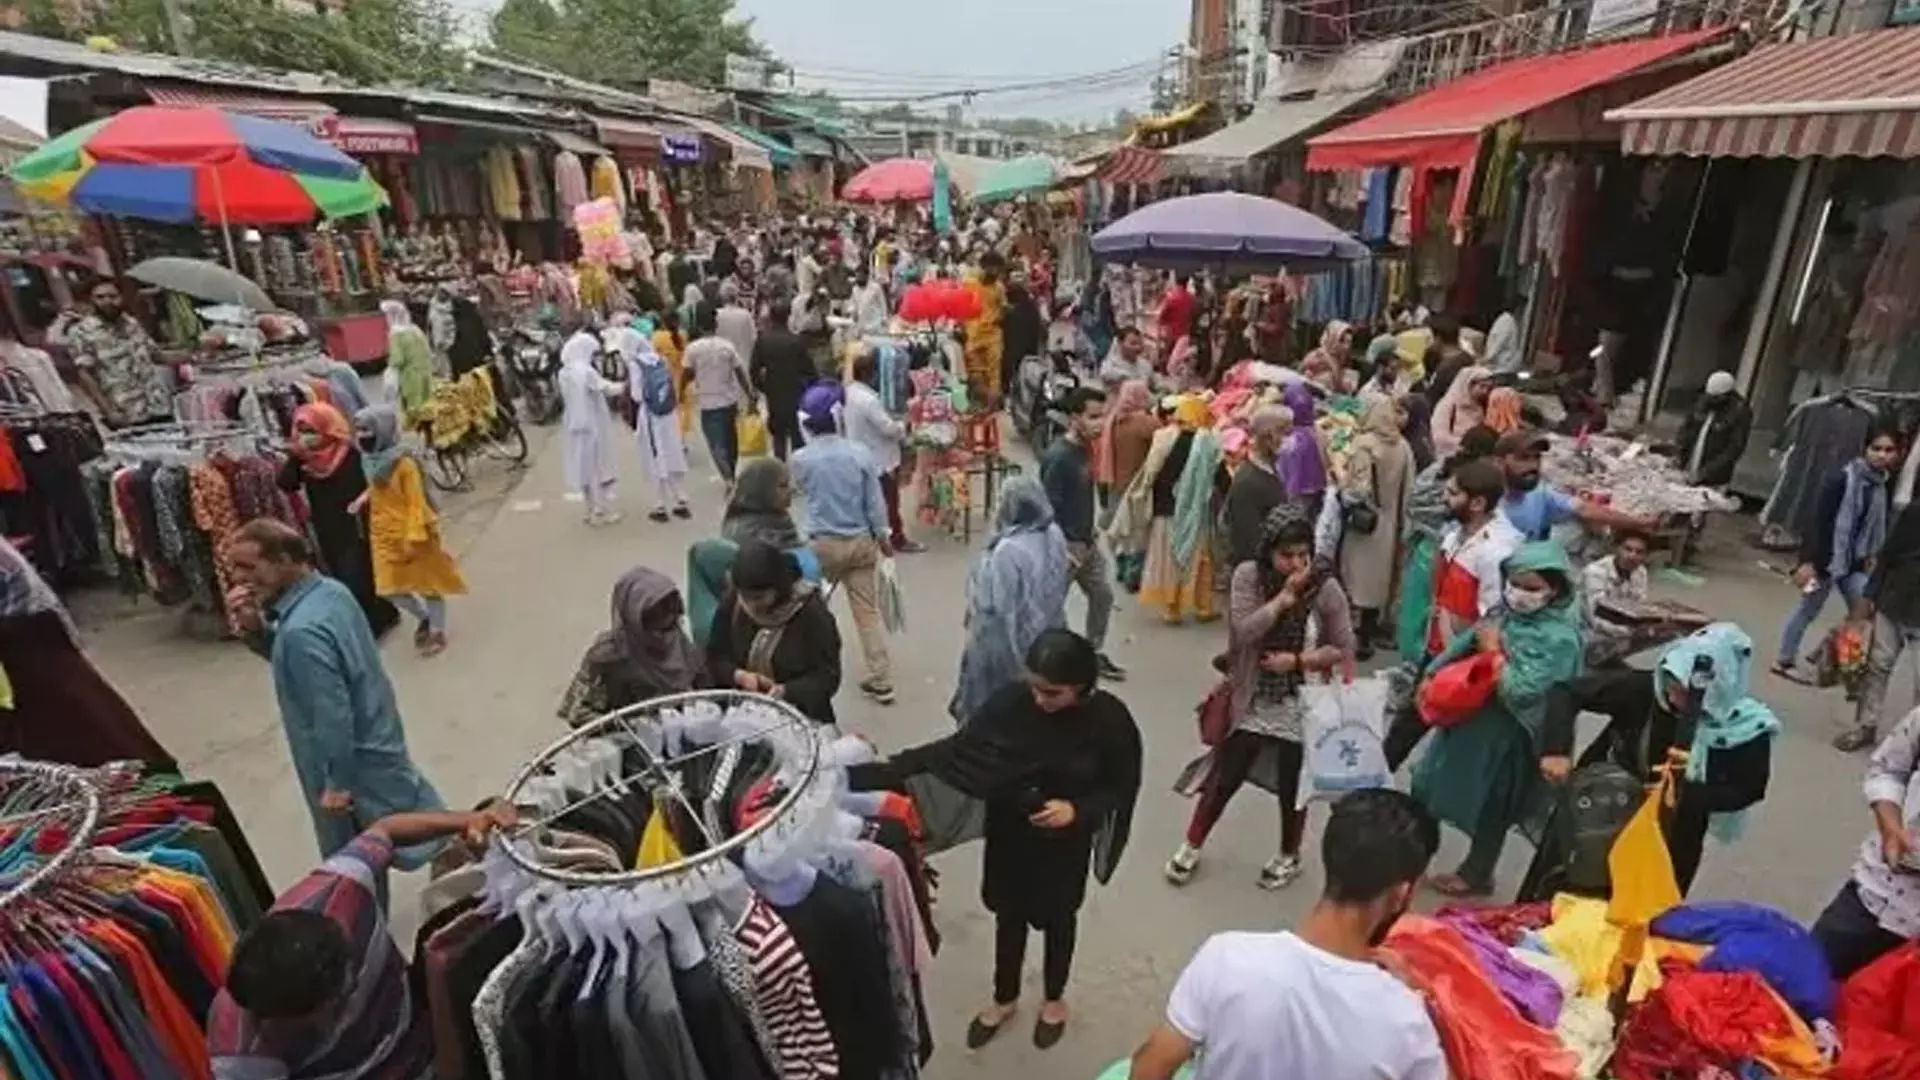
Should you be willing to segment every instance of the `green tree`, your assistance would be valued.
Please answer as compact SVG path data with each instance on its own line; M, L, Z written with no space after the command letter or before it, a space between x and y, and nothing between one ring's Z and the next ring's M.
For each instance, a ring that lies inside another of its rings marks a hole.
M734 0L506 0L491 21L491 47L501 54L550 67L579 78L607 82L628 82L655 76L717 87L723 82L726 56L736 54L765 58L768 52L753 36L751 20L734 17Z

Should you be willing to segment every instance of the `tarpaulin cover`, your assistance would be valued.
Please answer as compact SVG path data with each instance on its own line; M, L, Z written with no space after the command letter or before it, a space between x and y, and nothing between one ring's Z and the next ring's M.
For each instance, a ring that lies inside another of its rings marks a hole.
M1609 82L1655 62L1681 54L1725 32L1725 27L1603 45L1577 51L1530 57L1494 65L1309 140L1308 169L1318 171L1394 166L1428 169L1467 169L1473 164L1482 132L1491 126L1566 97Z
M1578 1059L1553 1032L1531 1024L1510 1004L1479 964L1471 947L1456 929L1434 919L1410 914L1397 921L1382 948L1403 970L1425 998L1441 1040L1452 1075L1477 1080L1574 1080Z

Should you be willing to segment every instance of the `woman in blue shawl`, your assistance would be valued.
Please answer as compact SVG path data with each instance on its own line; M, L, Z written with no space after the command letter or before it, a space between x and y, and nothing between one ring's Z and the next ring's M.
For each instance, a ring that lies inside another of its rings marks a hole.
M1023 674L1026 652L1044 630L1066 625L1064 606L1070 581L1069 552L1043 486L1030 476L1010 478L1001 492L994 534L972 565L967 579L966 641L949 710L956 722L965 726L985 700Z
M1546 807L1540 765L1544 755L1543 731L1549 690L1579 675L1583 653L1580 614L1574 575L1565 552L1556 541L1522 545L1504 564L1505 590L1502 605L1470 631L1458 635L1426 668L1428 675L1478 652L1501 652L1505 659L1497 687L1484 708L1461 724L1436 731L1431 749L1414 768L1412 792L1437 818L1471 835L1470 852L1456 872L1431 879L1433 889L1449 896L1484 896L1492 892L1494 872L1509 828L1531 823Z

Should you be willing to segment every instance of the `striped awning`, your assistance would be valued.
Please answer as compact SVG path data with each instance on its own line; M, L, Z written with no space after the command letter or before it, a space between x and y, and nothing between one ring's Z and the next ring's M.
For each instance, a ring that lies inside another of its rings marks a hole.
M1160 179L1165 173L1165 158L1159 151L1128 145L1122 145L1114 149L1100 166L1096 174L1097 178L1114 184L1137 184L1152 183Z
M1623 150L1631 154L1779 158L1846 157L1920 158L1920 26L1763 46L1727 65L1605 114L1607 120L1623 123Z

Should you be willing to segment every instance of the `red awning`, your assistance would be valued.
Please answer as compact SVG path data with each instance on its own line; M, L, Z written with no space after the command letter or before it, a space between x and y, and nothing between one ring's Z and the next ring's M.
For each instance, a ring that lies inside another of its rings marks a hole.
M1101 180L1117 184L1138 184L1153 183L1165 174L1165 158L1159 151L1130 145L1124 145L1114 149L1099 167L1096 176Z
M1353 123L1308 140L1308 169L1318 171L1394 166L1428 169L1469 169L1474 162L1482 133L1492 126L1558 100L1604 84L1652 64L1686 52L1727 32L1724 27L1508 61L1447 83Z
M1606 118L1624 123L1623 149L1630 154L1794 158L1821 157L1920 157L1920 27L1906 27L1762 46L1732 63L1608 113Z

